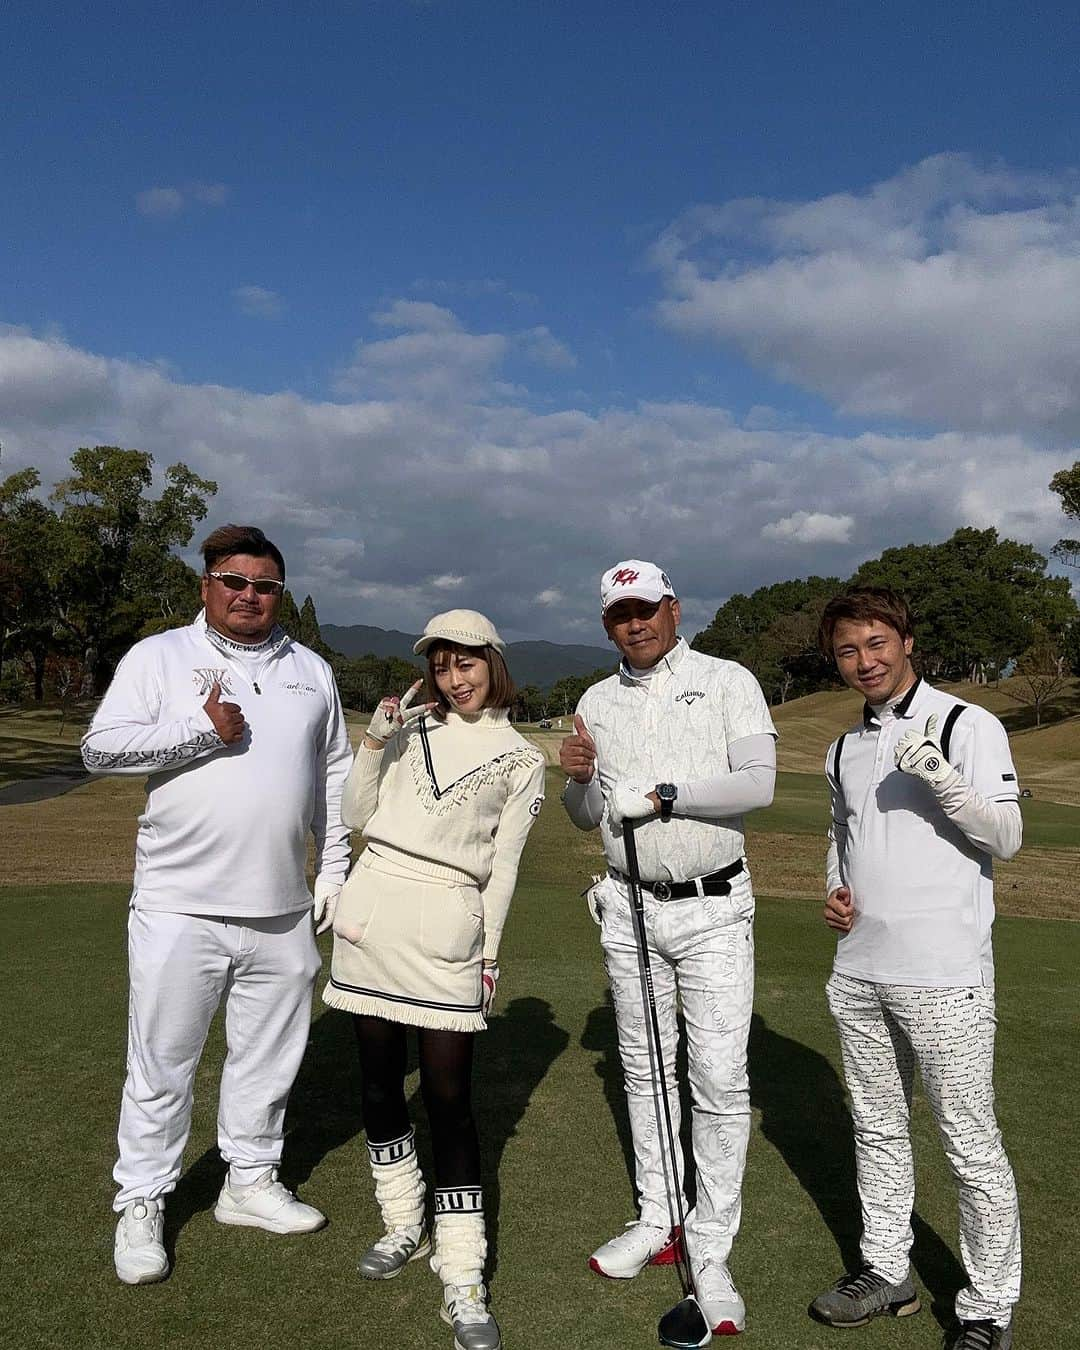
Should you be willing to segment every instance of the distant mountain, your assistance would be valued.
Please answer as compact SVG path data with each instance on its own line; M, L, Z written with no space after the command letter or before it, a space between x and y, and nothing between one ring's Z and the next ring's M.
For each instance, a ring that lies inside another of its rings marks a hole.
M543 641L524 641L508 644L506 655L512 675L519 686L534 685L546 689L563 677L590 674L598 668L616 669L618 658L614 648L571 644L559 644ZM420 663L411 650L419 635L364 625L340 626L323 622L320 628L323 639L331 648L348 657L371 655L382 657L394 656Z

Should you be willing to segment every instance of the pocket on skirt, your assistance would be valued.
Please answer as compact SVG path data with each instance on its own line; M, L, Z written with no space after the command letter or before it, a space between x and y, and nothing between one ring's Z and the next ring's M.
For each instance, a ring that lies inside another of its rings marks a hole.
M425 887L421 913L421 948L428 957L455 963L466 962L480 953L482 946L483 918L478 889L473 887L443 886L431 885Z
M370 929L378 905L375 881L362 859L353 870L342 889L334 919L333 930L335 936L357 947L362 944Z

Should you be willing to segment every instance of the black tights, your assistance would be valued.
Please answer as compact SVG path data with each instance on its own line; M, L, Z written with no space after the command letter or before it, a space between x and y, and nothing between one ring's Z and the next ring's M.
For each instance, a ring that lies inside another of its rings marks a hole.
M437 1187L479 1186L480 1164L478 1139L471 1104L471 1086L474 1033L417 1028L421 1091L429 1122ZM377 1017L353 1015L362 1076L362 1110L368 1141L381 1144L404 1136L410 1127L404 1088L407 1066L406 1026Z

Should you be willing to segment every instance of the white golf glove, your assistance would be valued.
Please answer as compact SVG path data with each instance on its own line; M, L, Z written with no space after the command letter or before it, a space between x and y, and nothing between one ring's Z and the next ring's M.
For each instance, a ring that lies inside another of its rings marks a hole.
M600 875L593 874L591 885L582 893L586 899L588 908L593 921L598 925L602 925L602 908L600 896L606 878Z
M317 877L314 884L313 893L314 903L312 911L316 935L320 935L332 927L342 886L340 882L334 882Z
M614 786L608 799L609 817L613 826L625 820L643 818L657 813L657 808L646 794L653 789L646 789L621 781Z
M365 732L366 736L385 745L406 723L426 713L436 706L433 702L411 707L423 683L420 679L402 697L388 696L379 703Z
M894 758L896 766L902 771L921 778L936 792L952 779L956 771L945 758L937 733L937 715L930 715L922 732L912 729L900 738L895 747Z
M482 1011L485 1018L490 1017L493 1009L497 984L500 974L499 966L496 964L491 966L484 966L482 972Z

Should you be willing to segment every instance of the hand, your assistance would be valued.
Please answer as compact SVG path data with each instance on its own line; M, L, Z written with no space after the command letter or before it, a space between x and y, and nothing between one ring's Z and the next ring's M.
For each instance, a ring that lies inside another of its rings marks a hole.
M602 906L600 897L606 877L594 874L590 885L582 894L586 899L588 908L593 921L598 925L602 925Z
M383 747L405 723L425 714L438 705L431 703L410 707L424 683L422 679L415 682L402 697L388 696L378 704L364 737L376 747Z
M495 999L496 988L500 973L498 964L484 966L482 972L482 1011L485 1019L491 1016Z
M945 758L937 733L937 715L929 715L923 731L911 730L899 739L894 750L895 765L902 771L918 777L937 790L956 772Z
M616 825L627 819L640 819L656 813L659 805L655 792L624 782L615 784L608 799L609 818L612 824Z
M561 768L570 778L582 785L587 785L594 777L596 758L596 749L595 744L580 715L576 713L574 718L575 734L565 737L561 744L559 755Z
M243 736L246 724L240 706L231 702L220 702L221 688L219 681L215 681L212 687L208 698L203 707L223 743L229 745L238 742Z
M826 901L823 915L825 923L835 931L845 934L851 931L855 915L849 887L842 886L829 893Z
M316 936L328 931L333 925L341 889L341 883L327 881L317 876L313 891L313 918Z

